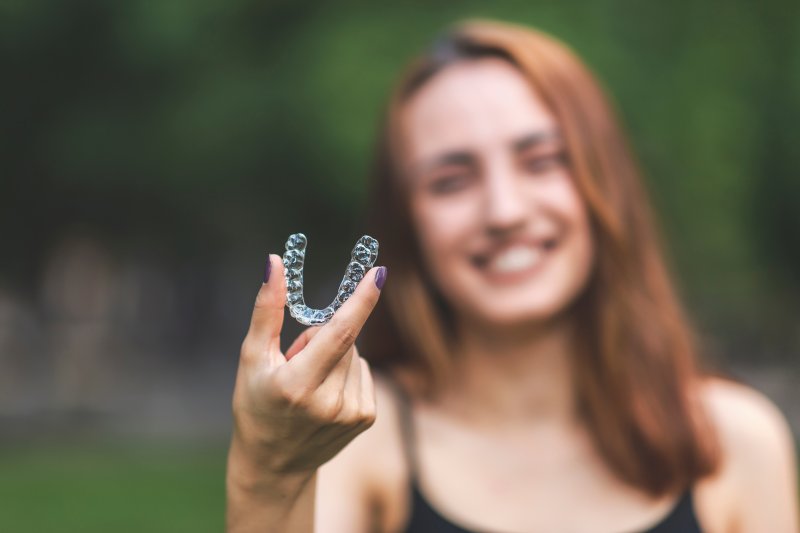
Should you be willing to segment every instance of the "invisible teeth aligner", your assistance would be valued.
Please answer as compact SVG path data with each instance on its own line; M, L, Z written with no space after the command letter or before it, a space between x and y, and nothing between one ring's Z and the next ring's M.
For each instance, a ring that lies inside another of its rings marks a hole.
M287 300L286 304L292 317L302 324L310 326L321 325L327 323L341 306L353 293L356 287L369 269L373 267L377 259L379 245L377 240L367 235L362 236L357 242L352 251L350 261L338 289L337 294L332 303L323 309L312 309L305 304L303 292L303 271L307 242L307 238L301 233L296 233L289 236L285 246L286 250L283 256L284 272L287 290Z

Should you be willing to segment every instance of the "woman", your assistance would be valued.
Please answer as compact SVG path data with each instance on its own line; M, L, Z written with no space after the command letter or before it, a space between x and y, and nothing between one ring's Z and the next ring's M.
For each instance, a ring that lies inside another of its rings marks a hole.
M329 324L305 331L283 355L279 343L285 294L280 258L272 255L243 348L233 403L235 420L228 470L228 531L335 532L401 531L600 532L798 532L797 500L792 438L783 417L767 399L747 387L702 375L697 364L689 330L664 267L642 185L609 104L588 69L563 45L535 30L479 20L458 26L411 65L391 98L380 142L372 205L376 207L372 228L392 277L366 331L362 352L385 372L373 382L369 367L352 344L379 299L387 267L373 268Z

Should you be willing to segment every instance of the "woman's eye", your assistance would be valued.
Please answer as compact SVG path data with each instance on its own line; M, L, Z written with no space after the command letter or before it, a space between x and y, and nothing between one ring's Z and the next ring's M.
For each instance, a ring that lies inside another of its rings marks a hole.
M565 157L564 153L560 152L559 153L555 153L537 156L525 160L524 165L527 170L534 173L543 173L559 167L563 165L565 161Z
M455 174L434 179L429 185L429 189L433 194L441 195L453 193L465 189L469 183L469 176L465 174Z

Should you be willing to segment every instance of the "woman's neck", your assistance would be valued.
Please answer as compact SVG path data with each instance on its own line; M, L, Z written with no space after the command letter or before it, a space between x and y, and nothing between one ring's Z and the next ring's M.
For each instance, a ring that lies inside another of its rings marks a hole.
M463 321L457 331L458 342L456 346L453 385L443 392L440 405L476 423L499 424L515 423L524 420L527 424L539 422L572 424L577 421L572 367L575 349L571 321L562 319L548 324L539 324L509 329L499 329L495 326L485 327L473 322Z

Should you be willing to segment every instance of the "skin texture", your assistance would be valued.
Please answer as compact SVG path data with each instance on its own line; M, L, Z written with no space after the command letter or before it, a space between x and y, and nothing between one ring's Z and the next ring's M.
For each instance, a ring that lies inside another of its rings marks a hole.
M676 493L655 500L616 479L596 452L575 410L571 370L575 331L565 311L584 287L592 270L594 251L585 207L574 186L557 137L557 123L525 81L512 67L498 60L484 59L450 66L421 88L404 109L406 155L412 169L412 210L425 258L433 279L456 314L458 341L454 385L429 402L414 401L413 410L423 494L441 513L467 528L507 532L548 531L614 533L643 530L660 520L675 503ZM257 531L346 533L401 531L409 512L409 471L402 452L396 399L386 382L372 378L351 344L377 298L372 271L330 324L306 332L285 355L278 352L280 287L262 287L250 332L244 344L234 399L235 428L231 449L228 478L229 531ZM707 532L797 532L797 499L792 437L782 416L770 401L750 388L709 379L698 390L720 435L725 460L719 474L694 486L694 501L701 524ZM492 258L521 242L539 249L536 264L525 272L503 273L484 268Z

